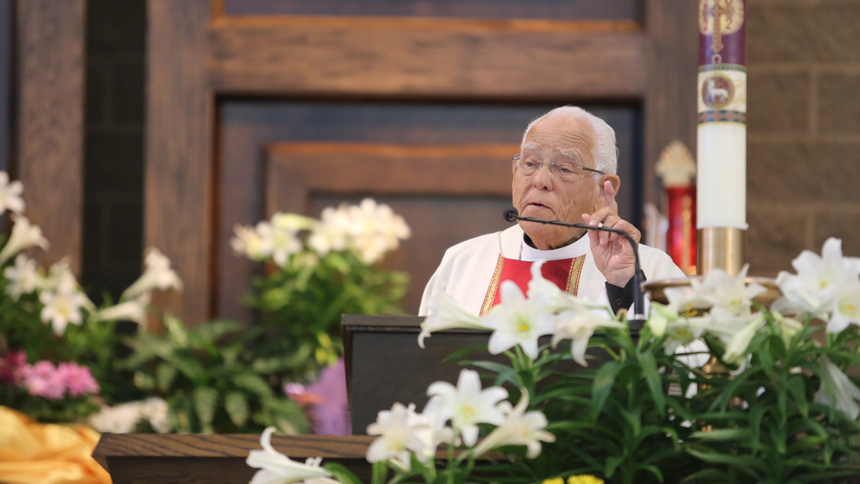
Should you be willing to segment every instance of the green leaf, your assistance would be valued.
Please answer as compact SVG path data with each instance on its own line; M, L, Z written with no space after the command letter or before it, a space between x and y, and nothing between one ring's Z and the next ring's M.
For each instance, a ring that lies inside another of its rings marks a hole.
M210 372L198 361L189 356L179 355L175 355L167 358L166 364L172 365L182 372L186 377L194 382L198 386L204 386L208 384L209 380Z
M457 361L461 360L470 354L480 351L487 351L487 344L481 344L477 345L473 345L456 351L451 354L442 360L444 362Z
M348 469L344 466L335 462L330 462L323 465L323 467L331 473L333 478L342 484L362 484L360 480Z
M681 482L681 484L688 483L694 483L704 481L716 481L722 483L733 482L731 477L728 475L715 469L704 469L695 473L685 477Z
M605 364L597 371L592 388L592 407L588 417L589 420L595 420L602 410L605 403L611 391L616 378L623 365L618 362L612 361Z
M149 374L142 371L138 371L134 373L133 381L136 387L144 391L153 390L157 388L156 380Z
M787 447L788 454L794 454L807 449L815 448L828 440L829 436L827 435L809 435L795 440Z
M762 403L759 405L753 405L750 414L749 427L752 433L750 437L751 449L752 454L757 454L761 443L761 425L764 417L767 412L769 405Z
M692 432L691 437L701 440L708 441L727 441L748 439L753 433L748 429L715 429L713 430Z
M254 359L251 365L252 370L257 373L268 374L274 373L286 370L292 366L289 358L279 357L263 357Z
M653 465L639 465L636 467L651 473L656 477L658 482L664 482L664 478L662 473L658 467Z
M761 472L768 472L761 459L751 456L741 456L725 454L711 451L699 451L688 447L687 452L697 458L706 462L714 464L725 464L754 477L759 478Z
M472 362L471 365L478 368L489 370L497 374L494 384L498 385L509 382L514 383L514 379L513 376L517 373L515 369L500 363L485 361Z
M271 396L273 393L271 388L265 380L259 376L251 374L242 374L235 377L233 381L234 385L238 387L254 393L262 397Z
M386 475L388 471L387 466L385 461L373 463L372 470L372 484L384 484Z
M214 415L216 410L218 399L218 393L214 388L206 387L199 387L194 390L194 407L197 416L204 428L209 427L214 419Z
M616 470L619 465L623 462L624 458L620 456L613 456L615 457L610 457L606 459L605 466L605 476L608 478L612 477Z
M169 390L178 372L177 368L166 363L160 363L156 370L156 380L159 391L165 393Z
M641 367L643 373L656 407L661 416L665 416L665 396L663 392L661 376L658 372L654 356L651 352L639 353L639 360Z
M239 323L235 321L223 320L216 320L201 325L194 329L194 333L206 340L212 341L218 339L227 334L240 331L241 327Z
M168 334L173 341L177 343L181 347L187 347L189 342L189 335L187 330L181 320L172 314L166 314L164 318L164 324L168 331Z
M231 420L235 425L240 426L244 425L249 416L248 402L244 394L238 391L234 391L227 394L225 398L225 408Z

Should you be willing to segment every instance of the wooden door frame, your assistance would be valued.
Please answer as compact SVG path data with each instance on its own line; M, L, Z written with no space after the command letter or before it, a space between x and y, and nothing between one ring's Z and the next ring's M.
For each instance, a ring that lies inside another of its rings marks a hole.
M604 100L642 103L644 126L644 200L656 202L659 197L652 168L661 149L676 138L695 150L696 1L646 0L644 29L630 22L579 22L544 20L482 20L303 17L224 17L218 0L149 0L146 169L145 184L145 247L157 247L170 257L185 283L185 292L160 295L156 303L193 326L213 317L217 276L215 209L218 196L215 119L215 98L220 95L365 96L407 100L468 99L523 101ZM444 65L435 61L457 54L450 46L465 36L472 46L472 62ZM359 75L347 75L348 64L361 57L374 59ZM516 46L526 39L545 56L517 52ZM421 62L403 61L405 54L421 48ZM546 55L566 62L546 62ZM483 79L502 79L506 82L487 82ZM264 37L278 42L259 42Z
M14 98L14 119L12 128L15 133L8 167L24 184L25 214L33 224L39 225L51 245L49 252L37 252L34 257L44 266L65 258L74 272L81 273L82 241L85 71L85 16L86 0L17 0L12 8L15 26L12 72Z

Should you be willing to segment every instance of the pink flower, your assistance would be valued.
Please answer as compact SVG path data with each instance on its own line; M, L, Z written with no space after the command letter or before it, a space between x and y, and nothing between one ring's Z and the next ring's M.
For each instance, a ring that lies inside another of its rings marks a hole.
M9 351L0 361L0 383L11 384L15 383L17 374L26 363L26 351Z
M61 363L58 367L57 372L68 390L70 396L75 397L90 394L97 394L99 391L99 385L93 377L88 367L84 366L79 366L74 363Z
M19 373L23 385L32 396L39 396L50 399L61 399L65 392L66 386L61 375L50 361L40 361L33 365L27 365L22 368Z
M25 365L21 367L17 375L20 380L21 386L25 387L31 395L52 399L63 399L67 390L70 397L77 397L90 394L97 394L99 390L99 385L93 377L88 367L78 365L74 363L62 363L55 367L51 362L43 360L33 365Z

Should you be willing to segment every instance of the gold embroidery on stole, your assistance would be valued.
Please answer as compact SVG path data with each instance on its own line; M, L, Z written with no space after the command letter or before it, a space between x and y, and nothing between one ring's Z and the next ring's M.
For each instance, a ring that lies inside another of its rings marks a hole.
M499 284L502 270L504 263L504 257L500 254L498 258L494 273L491 279L489 287L484 299L480 313L480 317L486 315L492 307Z

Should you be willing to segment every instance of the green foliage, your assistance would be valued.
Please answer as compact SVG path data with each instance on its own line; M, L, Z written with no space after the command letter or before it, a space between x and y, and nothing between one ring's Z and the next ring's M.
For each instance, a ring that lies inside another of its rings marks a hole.
M293 257L283 269L273 268L267 276L255 278L252 292L245 300L248 306L258 310L259 324L264 336L258 348L259 356L277 361L280 355L290 355L282 369L285 382L312 380L324 366L334 363L343 352L340 324L342 314L403 314L397 304L406 292L409 277L405 273L386 270L364 263L351 251L330 252L322 257L307 251Z
M689 478L707 482L728 480L739 483L832 482L850 474L857 475L860 424L833 406L817 403L816 395L829 380L822 378L820 360L828 359L843 371L860 365L860 356L857 352L860 333L854 325L837 335L830 335L827 344L818 344L825 327L808 323L788 339L769 313L767 323L752 340L748 349L749 363L731 373L727 371L707 374L696 369L702 388L692 400L691 412L688 416L699 428L709 430L693 433L691 442L685 446L686 451L707 465L712 472L707 475L694 475Z
M141 333L127 341L134 351L122 364L124 368L135 370L134 381L138 388L147 394L160 396L167 401L174 430L180 432L209 433L257 433L267 426L274 426L282 433L293 434L305 432L308 427L303 413L296 403L282 395L280 388L270 380L270 375L290 367L289 357L263 359L258 356L251 343L259 336L259 330L242 329L238 323L227 321L212 321L190 330L175 317L167 316L165 320L166 334Z
M664 353L665 338L653 338L646 326L638 339L625 329L599 328L589 342L590 366L571 373L571 359L566 347L542 348L539 357L533 362L517 347L506 353L511 364L461 360L461 364L483 368L485 381L504 385L512 393L523 387L530 393L530 409L544 412L557 442L545 445L536 459L515 459L511 462L476 463L475 472L494 471L492 482L535 482L549 477L585 474L599 476L608 483L691 482L775 483L794 482L837 482L846 476L857 475L860 462L860 424L832 406L817 403L816 396L823 384L819 362L826 357L843 370L860 364L860 331L853 325L823 345L815 343L823 328L808 321L801 330L789 338L768 312L767 320L748 348L749 361L741 367L716 364L705 369L689 367L683 358ZM725 350L718 340L711 340L711 352L719 363Z

